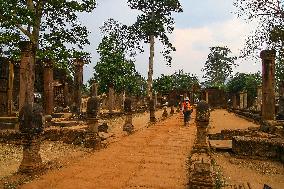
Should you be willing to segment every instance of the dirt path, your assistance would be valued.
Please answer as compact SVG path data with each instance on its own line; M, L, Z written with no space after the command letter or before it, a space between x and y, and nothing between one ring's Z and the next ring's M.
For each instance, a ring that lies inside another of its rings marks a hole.
M218 109L213 111L212 111L210 116L210 120L209 127L210 125L209 132L209 133L213 134L214 133L218 133L225 129L246 129L250 127L258 127L260 126L252 122L250 122L244 119L237 116L233 113L231 113L224 109Z
M181 114L175 114L174 116L149 128L139 131L134 134L119 141L111 144L105 149L87 156L81 159L65 168L47 173L38 180L21 187L25 189L34 189L38 188L59 189L66 188L70 189L85 188L93 188L104 189L121 188L125 189L136 188L156 188L154 189L165 188L172 189L185 188L188 182L186 166L187 157L193 145L196 132L196 128L192 121L189 127L182 127L182 119Z

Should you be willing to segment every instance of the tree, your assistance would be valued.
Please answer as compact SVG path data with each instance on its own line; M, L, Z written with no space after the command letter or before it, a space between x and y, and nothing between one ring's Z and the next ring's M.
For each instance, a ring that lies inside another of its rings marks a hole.
M68 63L68 59L73 58L88 58L88 53L82 52L84 45L89 44L87 37L88 33L87 29L78 22L77 13L84 12L91 12L95 7L95 0L85 0L80 2L73 0L41 0L28 0L24 1L18 0L0 1L0 29L0 45L5 47L4 51L6 55L15 58L20 47L18 43L20 41L28 41L29 46L31 51L29 53L30 59L27 66L30 71L27 75L29 81L24 85L28 86L26 91L28 98L25 103L29 104L33 104L34 74L34 69L35 59L41 59L45 58L54 60L57 62ZM78 48L73 48L75 44Z
M235 94L243 91L247 91L248 99L249 104L252 104L254 100L257 95L257 87L261 84L262 80L262 77L260 72L256 72L258 73L250 73L249 74L243 73L237 73L230 79L226 85L226 91L232 94L235 93Z
M272 48L277 50L279 54L283 54L283 50L284 34L284 28L283 24L284 18L284 5L282 0L235 0L234 3L238 10L237 13L238 17L242 17L249 22L254 21L258 23L257 27L253 34L247 38L245 47L242 51L242 56L247 57L251 55L255 57L260 49L265 47L268 48Z
M104 36L101 43L99 44L98 51L100 55L100 60L94 68L95 70L94 78L93 79L97 81L100 85L99 90L101 94L108 91L110 85L114 86L115 91L120 92L124 91L128 94L143 95L143 86L146 80L136 71L134 62L131 60L127 60L124 53L125 49L120 45L123 44L118 36L114 34L110 36Z
M231 51L228 47L222 47L216 46L218 47L210 47L210 53L208 56L207 60L203 69L201 70L206 74L202 77L206 79L205 82L206 85L212 87L224 87L225 82L226 80L231 74L233 70L232 69L233 66L237 66L235 62L236 58L237 57L231 56L230 57Z
M162 74L161 77L158 78L154 80L153 85L153 89L163 95L168 94L173 91L181 92L190 91L192 90L194 86L198 86L199 84L198 78L196 76L189 73L184 73L183 70L180 70L171 75L166 75Z
M129 3L130 8L135 9L142 11L142 14L138 16L135 24L133 25L132 30L137 34L138 40L143 41L150 44L150 48L149 67L147 85L147 94L150 99L152 99L153 68L154 54L154 39L157 38L163 43L164 47L164 51L162 52L169 65L171 65L172 57L171 59L170 52L176 50L169 41L168 36L167 38L167 33L171 33L174 29L174 21L171 16L172 12L182 12L182 7L178 0L162 0L164 1L156 0L128 0L128 5Z

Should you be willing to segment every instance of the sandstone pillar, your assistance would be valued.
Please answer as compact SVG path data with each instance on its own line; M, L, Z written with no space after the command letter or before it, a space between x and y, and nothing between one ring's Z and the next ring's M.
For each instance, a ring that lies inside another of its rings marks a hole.
M114 102L115 104L114 100L115 96L114 87L113 85L109 85L108 101L108 107L109 113L113 113L114 107Z
M77 113L79 113L81 112L80 108L81 106L81 102L82 94L81 96L82 91L83 79L83 69L84 63L82 59L76 59L74 62L75 69L74 82L74 99L75 105L77 109Z
M257 90L257 94L256 107L257 111L261 111L262 107L262 86L260 86L262 85L258 86Z
M205 95L206 101L209 105L209 92L208 91L204 92L207 93Z
M284 81L282 81L281 83L280 81L279 90L279 111L277 117L277 119L282 120L284 120Z
M69 89L68 84L66 81L64 84L63 92L64 100L64 104L65 106L69 106L70 105L69 102L70 104L69 99L70 95L69 94Z
M246 90L243 94L243 108L246 109L247 109L247 94Z
M12 115L13 109L13 91L14 75L14 64L10 62L9 63L9 71L8 86L7 97L8 103L7 101L8 106L7 109L8 107L7 111L8 109L8 114L9 116Z
M91 95L95 97L98 96L98 85L99 87L98 83L94 82L92 85L91 91L92 89L91 93L93 93Z
M53 82L53 62L50 60L46 60L44 63L44 108L45 114L50 115L52 114L54 106L54 99Z
M20 42L21 55L20 68L20 82L19 103L19 110L21 110L24 105L24 104L28 104L32 105L34 101L34 90L35 70L35 52L36 54L35 48L33 43L29 41L24 41Z
M133 133L134 131L134 127L132 123L132 103L131 98L126 98L124 104L124 111L126 115L125 125L124 123L123 127L123 131L125 131L129 134Z
M232 103L233 109L236 109L237 107L237 99L236 94L233 94L232 99Z
M262 118L266 120L274 120L275 118L275 60L276 52L273 50L263 50L260 54L260 56L262 60Z
M241 110L244 109L244 93L242 92L239 93L240 101L240 106L239 107Z
M155 108L154 99L151 99L150 102L149 107L150 105L149 109L150 107L150 122L156 122L155 113Z

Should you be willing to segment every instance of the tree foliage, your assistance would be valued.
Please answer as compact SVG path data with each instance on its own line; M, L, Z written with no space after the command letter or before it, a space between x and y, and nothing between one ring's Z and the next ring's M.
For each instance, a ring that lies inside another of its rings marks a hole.
M93 80L99 81L99 89L100 93L107 92L110 85L114 86L116 92L120 92L124 91L128 94L142 96L140 95L144 95L146 82L144 78L136 71L134 62L126 59L124 52L125 49L121 47L121 41L114 35L104 36L101 43L99 44L98 51L100 55L100 60L94 68L95 72Z
M132 28L133 33L136 33L138 41L142 41L146 43L150 43L150 36L152 35L160 40L164 44L164 49L162 53L168 64L168 65L172 65L171 64L172 59L170 55L171 51L175 51L175 49L168 39L167 34L172 33L174 29L174 20L172 17L172 12L182 12L182 8L179 0L162 0L164 1L158 0L128 0L128 3L131 9L135 9L140 11L143 13L138 16L136 21Z
M261 73L259 72L251 74L241 73L237 73L230 79L226 85L226 91L232 94L236 94L243 91L247 91L248 99L248 101L252 102L255 98L257 95L257 88L260 84L261 86L262 78Z
M258 23L257 27L253 34L248 37L246 41L246 44L242 52L242 56L247 57L251 55L255 57L258 56L258 50L265 48L273 48L277 50L279 54L283 50L284 34L284 28L283 24L284 18L284 2L281 0L235 0L234 5L238 8L237 15L247 20L248 22L255 21Z
M166 75L162 74L161 77L158 78L154 80L153 86L154 90L162 94L168 94L172 91L181 92L190 91L195 87L199 86L199 82L198 77L189 73L184 73L183 70L181 70L171 75Z
M231 50L227 47L222 47L216 46L218 47L210 47L210 52L205 63L205 65L202 71L205 72L203 78L205 78L205 85L211 87L224 87L225 82L227 78L231 76L232 70L233 72L232 68L236 66L235 59L236 61L236 57L232 56L230 56L231 52Z
M28 0L24 1L20 0L15 0L3 1L0 2L0 13L1 11L0 20L0 46L5 47L4 50L6 55L15 59L19 58L18 42L21 40L31 41L37 49L37 58L42 59L46 59L46 58L54 60L59 63L68 63L70 58L84 58L88 61L89 54L83 51L83 47L89 43L88 38L88 31L86 27L81 25L81 24L78 20L78 13L85 12L91 12L96 6L95 0L85 0L81 1L69 0Z

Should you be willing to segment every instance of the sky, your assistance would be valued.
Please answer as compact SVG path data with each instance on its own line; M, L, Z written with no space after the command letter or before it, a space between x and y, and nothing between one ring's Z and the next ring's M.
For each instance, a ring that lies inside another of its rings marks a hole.
M242 18L237 18L234 13L235 9L233 5L233 0L180 0L184 12L172 14L175 20L175 30L169 37L172 43L176 47L176 51L172 55L173 59L171 67L167 66L160 52L163 48L160 42L156 40L155 47L154 70L154 78L158 77L162 74L170 74L182 69L186 72L197 75L201 81L204 74L201 70L206 62L207 57L210 52L209 47L216 46L225 46L229 47L234 55L238 56L240 51L243 47L247 36L253 31L255 24L245 22ZM93 68L99 60L99 56L96 50L101 40L102 36L99 29L107 19L112 18L124 24L130 25L134 23L139 12L135 10L130 9L127 4L127 0L97 0L97 7L92 13L80 15L80 20L91 32L89 37L91 45L85 47L86 51L90 52L92 57L91 64L84 66L84 82L87 82L92 76L94 72ZM261 70L261 61L257 62L254 60L237 60L238 66L234 69L234 73L238 72L253 73ZM147 76L148 68L149 45L145 45L145 53L137 55L135 64L137 71L145 77Z

